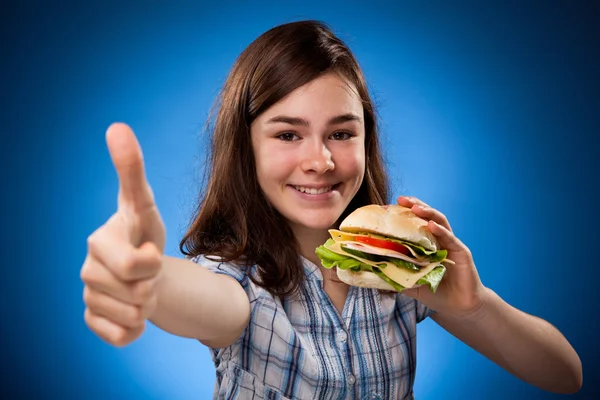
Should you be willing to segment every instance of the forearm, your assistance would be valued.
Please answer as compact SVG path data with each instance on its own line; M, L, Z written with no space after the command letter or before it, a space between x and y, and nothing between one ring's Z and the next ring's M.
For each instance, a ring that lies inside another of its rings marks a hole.
M234 339L241 334L247 323L249 315L249 304L247 296L243 289L233 278L214 273L189 260L164 256L162 274L157 284L158 300L156 309L149 319L153 323L162 329L176 335L206 341Z
M455 336L505 369L521 379L544 390L562 393L573 393L580 389L582 377L582 367L578 355L562 334L549 323L541 319L527 314L509 305L490 289L486 289L482 306L471 315L458 317L438 313L434 314L434 320Z

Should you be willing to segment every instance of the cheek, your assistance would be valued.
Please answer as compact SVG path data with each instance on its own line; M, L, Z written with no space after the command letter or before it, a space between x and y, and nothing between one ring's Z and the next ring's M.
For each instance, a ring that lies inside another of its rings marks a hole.
M365 169L365 161L364 150L362 147L357 149L341 158L342 162L338 162L339 169L346 174L351 175L356 175L361 181L364 175Z
M259 182L263 187L275 184L284 179L288 176L294 165L294 155L288 152L272 149L263 148L258 152L256 154L255 159L257 175Z
M255 169L258 182L264 192L269 181L269 176L272 170L270 157L268 152L264 148L260 146L255 146L254 149Z

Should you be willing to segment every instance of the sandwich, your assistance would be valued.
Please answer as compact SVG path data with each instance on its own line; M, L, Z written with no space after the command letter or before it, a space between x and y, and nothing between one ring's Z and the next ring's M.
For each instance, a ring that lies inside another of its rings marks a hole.
M427 228L427 221L419 217L408 208L398 205L369 205L356 209L341 222L339 229L329 229L331 238L315 250L324 267L330 269L335 268L338 278L347 285L401 292L405 289L426 284L434 294L447 270L443 263L454 263L447 258L447 250L440 249L437 239Z

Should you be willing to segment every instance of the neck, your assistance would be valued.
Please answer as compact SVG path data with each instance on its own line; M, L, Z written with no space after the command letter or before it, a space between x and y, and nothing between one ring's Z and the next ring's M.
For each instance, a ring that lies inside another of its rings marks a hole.
M299 246L299 251L302 256L317 266L320 270L324 280L326 287L332 284L337 287L340 283L343 287L347 287L347 285L341 282L335 274L334 270L323 267L319 258L315 252L316 248L323 244L331 237L327 229L323 230L315 229L309 229L304 227L292 226L292 230Z
M330 236L327 230L317 230L300 227L292 227L296 240L299 246L299 251L301 255L319 267L322 268L320 260L316 254L315 251L317 247L325 243Z

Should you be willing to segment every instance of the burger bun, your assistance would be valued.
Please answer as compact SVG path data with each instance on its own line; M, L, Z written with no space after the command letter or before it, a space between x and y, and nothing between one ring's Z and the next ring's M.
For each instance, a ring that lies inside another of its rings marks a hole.
M436 238L427 228L427 221L419 217L415 214L409 208L398 205L369 205L358 208L348 215L341 223L339 229L346 232L353 233L367 232L377 234L384 236L403 240L420 245L427 250L435 251L439 250L439 245ZM375 274L369 273L378 278Z

